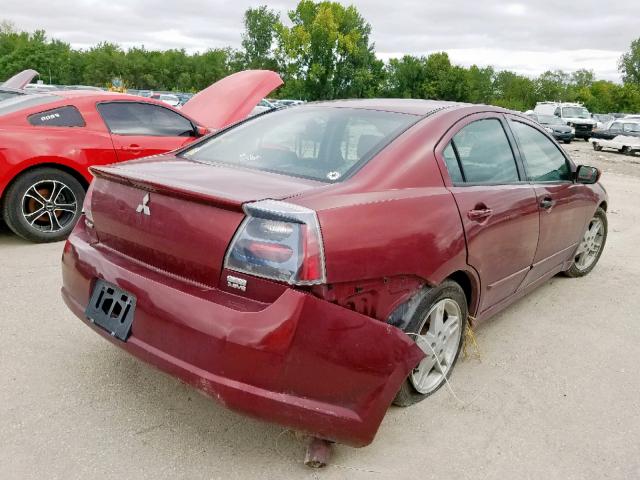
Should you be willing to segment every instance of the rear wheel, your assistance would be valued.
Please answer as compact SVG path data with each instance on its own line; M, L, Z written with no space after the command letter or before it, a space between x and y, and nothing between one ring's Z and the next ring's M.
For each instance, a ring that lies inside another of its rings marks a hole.
M566 144L570 144L571 142L571 140L564 140L565 145Z
M630 155L631 154L631 150L629 146L624 146L623 148L619 150L619 152L626 155Z
M423 299L405 328L405 332L409 334L426 354L425 358L415 367L401 387L394 400L394 404L401 406L408 406L423 400L439 389L450 375L457 361L463 342L467 324L468 309L464 292L458 284L452 281L446 281L430 290Z
M587 229L574 255L573 263L569 269L563 273L570 277L580 277L588 274L596 265L601 255L605 245L607 237L608 227L606 213L602 208L598 208Z
M58 241L66 238L74 226L80 214L85 192L81 184L71 174L52 168L38 168L25 173L19 176L8 189L4 200L3 217L6 223L13 232L27 240L40 243Z
M593 142L593 149L596 151L600 151L602 150L602 146L596 142Z

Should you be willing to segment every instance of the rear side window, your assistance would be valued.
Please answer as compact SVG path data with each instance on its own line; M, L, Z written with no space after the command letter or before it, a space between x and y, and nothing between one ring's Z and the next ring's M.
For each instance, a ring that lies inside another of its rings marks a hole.
M444 159L451 178L452 182L459 183L464 181L457 157L453 148L452 144L450 143L443 152Z
M549 182L566 181L570 180L570 169L566 159L557 146L547 137L535 128L520 122L511 122L512 129L516 137L525 161L526 168L529 179L541 182Z
M501 123L498 119L487 119L473 122L464 127L454 136L452 141L457 153L463 176L465 182L470 183L501 184L519 182L519 176L514 156L508 139Z
M28 116L27 120L31 125L38 126L67 127L84 127L86 124L81 114L75 106L65 106L58 108L44 111Z
M119 135L169 136L194 136L194 127L189 120L173 111L158 105L133 102L114 102L98 104L97 108L111 133Z

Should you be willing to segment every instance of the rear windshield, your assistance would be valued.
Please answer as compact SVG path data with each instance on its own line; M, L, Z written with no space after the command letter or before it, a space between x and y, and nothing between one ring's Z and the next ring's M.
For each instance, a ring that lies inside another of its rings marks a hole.
M0 103L0 116L6 115L24 109L56 102L57 101L61 100L61 97L50 94L33 94L29 95L22 95L4 100Z
M229 164L329 182L336 182L361 166L400 133L419 120L419 116L392 112L332 107L308 107L274 112L254 118L204 142L183 153L184 157L200 162Z

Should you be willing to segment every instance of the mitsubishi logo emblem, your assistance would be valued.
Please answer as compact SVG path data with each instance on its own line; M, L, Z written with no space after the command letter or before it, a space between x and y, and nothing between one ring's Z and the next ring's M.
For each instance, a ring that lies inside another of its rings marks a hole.
M137 213L141 213L145 215L150 216L150 209L148 205L148 204L150 200L150 196L148 192L143 198L142 203L137 206L136 211Z

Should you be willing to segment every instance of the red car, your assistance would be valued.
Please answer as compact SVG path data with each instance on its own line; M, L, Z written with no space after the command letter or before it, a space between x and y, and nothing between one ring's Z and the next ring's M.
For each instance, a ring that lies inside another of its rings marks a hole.
M364 100L307 104L247 120L172 154L92 169L95 176L81 218L64 248L62 297L73 313L119 347L213 396L225 406L331 440L357 446L370 444L390 403L408 406L432 394L443 384L458 358L469 318L484 320L560 272L576 277L590 273L601 255L607 235L607 197L595 168L576 165L538 123L500 108L418 100Z
M4 220L15 233L29 240L41 242L62 240L69 234L79 216L86 189L92 178L88 168L166 152L183 146L211 131L244 118L261 99L283 82L278 75L269 71L245 71L226 77L193 97L180 111L158 101L124 94L89 91L61 91L50 94L22 95L0 102L0 205Z

